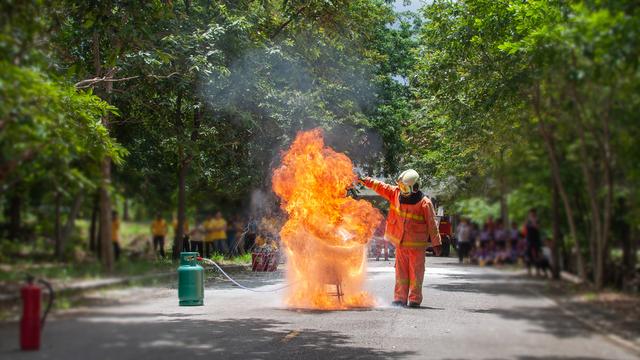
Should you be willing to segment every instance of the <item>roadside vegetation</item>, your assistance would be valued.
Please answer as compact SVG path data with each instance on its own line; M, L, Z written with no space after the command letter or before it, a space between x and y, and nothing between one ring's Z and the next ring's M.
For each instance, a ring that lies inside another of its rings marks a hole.
M166 236L168 257L176 261L187 222L191 228L219 209L227 216L250 216L257 210L279 208L270 191L270 173L297 132L320 126L325 131L327 144L348 155L363 173L393 181L401 170L411 167L422 173L425 187L451 215L469 216L482 222L488 215L522 223L529 208L537 207L546 236L552 240L554 262L599 289L612 288L639 292L640 185L640 122L636 121L640 106L640 8L635 0L591 1L436 0L428 2L416 13L394 13L391 1L376 0L106 1L6 1L0 7L0 245L1 279L16 281L28 270L45 277L85 277L161 270L176 264L149 258L145 247L151 246L149 224L156 214L177 222L176 233ZM121 218L120 239L124 256L116 263L113 252L111 214L115 209ZM248 262L249 258L224 259L220 262Z

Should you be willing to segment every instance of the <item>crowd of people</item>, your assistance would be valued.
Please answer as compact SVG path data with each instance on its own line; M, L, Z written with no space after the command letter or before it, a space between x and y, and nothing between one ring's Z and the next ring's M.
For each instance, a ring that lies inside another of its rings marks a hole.
M463 218L457 227L455 235L457 244L459 263L468 262L481 265L497 265L517 263L525 263L530 274L533 266L538 274L542 272L546 275L551 263L551 254L547 239L543 245L536 209L530 209L526 221L520 226L514 221L508 226L500 219L495 220L490 216L481 227L467 218Z
M245 219L240 216L233 216L231 221L226 220L221 211L217 211L210 215L191 229L189 222L185 219L183 232L185 235L181 242L184 250L195 251L206 257L210 257L215 253L228 257L239 255L255 251L261 252L276 251L279 247L279 218L268 210L264 215ZM166 254L166 244L169 233L169 224L159 212L150 224L150 238L154 253L160 258L164 258ZM117 261L120 256L121 251L120 236L120 221L117 211L112 211L112 239L114 255ZM171 225L174 236L177 236L178 222L174 215Z
M265 213L262 217L253 217L246 220L239 216L234 217L232 221L227 222L219 210L212 216L208 216L206 220L190 232L185 231L188 235L191 251L196 251L208 258L215 252L227 257L231 256L242 255L248 252L259 251L276 251L279 247L279 219L270 212Z
M478 264L482 266L521 263L525 264L530 272L533 267L537 273L547 273L552 261L548 239L543 243L536 210L531 208L524 223L520 226L514 221L508 226L500 219L494 220L491 216L481 225L463 217L456 227L455 238L459 262ZM227 257L241 255L250 252L266 252L277 251L280 246L279 232L280 220L273 212L267 211L262 215L244 219L240 216L233 217L231 221L227 221L221 211L216 211L191 229L188 221L184 221L184 231L183 248L197 252L206 257L210 257L214 252ZM162 259L166 256L165 250L166 240L169 233L169 224L160 213L156 215L150 226L151 241L154 253ZM378 260L382 255L385 261L394 256L394 249L384 238L384 221L374 233L370 249L371 253ZM120 222L118 214L115 210L112 214L112 239L115 258L119 258L121 252L120 239ZM173 234L177 234L178 220L174 217L171 223Z

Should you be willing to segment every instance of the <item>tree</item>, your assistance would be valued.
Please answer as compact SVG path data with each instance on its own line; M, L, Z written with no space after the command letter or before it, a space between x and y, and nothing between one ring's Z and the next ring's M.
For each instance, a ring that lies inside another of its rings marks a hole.
M0 160L0 186L2 193L12 199L8 211L13 219L9 238L15 238L20 225L20 214L24 197L39 195L31 189L38 187L51 189L56 199L55 224L56 255L61 257L68 231L77 214L78 192L94 184L90 179L96 163L108 155L119 162L124 151L108 136L107 130L97 121L102 117L115 112L115 108L102 101L90 91L77 91L74 86L63 79L58 78L47 59L51 49L40 44L47 44L50 39L48 29L56 24L51 18L58 4L53 2L52 7L44 7L37 2L8 2L3 5L3 21L7 26L3 27L0 63L0 91L3 100L0 106L1 151ZM72 211L67 216L67 226L62 227L60 209L63 200L73 199Z
M527 144L540 143L544 145L554 186L562 202L570 235L569 241L574 243L578 274L586 276L583 248L584 238L588 239L596 286L603 287L604 267L607 260L616 183L624 178L625 170L616 166L615 144L624 142L614 129L624 129L620 115L634 110L635 98L629 90L637 85L637 40L630 29L638 24L637 10L624 2L615 5L584 1L575 3L536 1L523 3L506 1L471 1L459 2L437 1L425 8L425 25L421 33L421 57L416 68L414 82L423 121L443 150L427 146L428 159L443 168L447 157L452 165L447 171L455 179L464 179L466 174L483 174L501 153L517 148L524 138ZM488 175L499 178L502 171L489 171ZM583 201L589 205L585 213L579 206Z
M120 62L124 56L146 41L144 33L139 30L155 22L163 15L161 4L151 3L138 4L125 1L112 0L95 3L62 2L60 14L60 28L56 35L55 41L57 58L61 67L67 71L67 75L76 79L76 87L80 89L93 88L102 99L111 101L115 83L132 79L117 77ZM101 180L99 184L100 253L104 266L111 271L113 266L111 223L111 167L113 159L106 155L101 161L100 170ZM101 117L104 128L110 129L110 113Z
M123 77L136 77L136 85L124 93L115 95L114 101L132 120L124 119L115 125L116 136L131 152L128 167L120 171L119 178L157 209L172 209L173 195L158 198L152 194L177 194L178 222L187 209L186 200L190 200L190 206L212 207L210 198L227 201L247 200L251 186L267 188L275 150L291 139L297 131L318 125L355 131L357 136L342 136L336 142L364 162L375 163L382 148L364 154L360 149L371 140L371 134L358 129L372 126L385 131L395 121L381 117L374 99L373 74L369 71L380 58L377 47L390 52L396 48L383 44L387 24L394 19L388 6L367 1L331 5L321 2L295 5L290 2L283 4L240 2L232 6L209 2L175 3L163 19L147 28L152 40L138 51L129 55L122 69ZM400 143L396 125L382 137L388 145ZM362 46L358 39L376 31L375 45ZM387 163L393 164L399 152L397 145L383 149L392 154ZM379 72L387 82L392 75L388 66ZM380 103L394 95L391 86ZM347 38L344 33L344 25L354 29ZM165 175L175 171L175 177Z

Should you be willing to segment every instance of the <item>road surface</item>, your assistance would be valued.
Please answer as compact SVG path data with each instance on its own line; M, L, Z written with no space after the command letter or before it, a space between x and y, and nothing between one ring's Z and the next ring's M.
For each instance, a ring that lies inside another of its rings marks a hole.
M59 313L45 326L42 351L24 354L17 350L17 323L0 324L0 359L135 359L401 359L550 359L555 360L638 359L638 355L619 346L604 336L593 332L560 310L553 301L540 294L545 282L516 275L509 271L458 265L455 259L428 258L424 287L425 300L421 309L400 309L391 307L394 270L392 262L369 262L367 289L377 297L379 306L372 310L328 312L287 310L282 304L282 293L255 293L235 288L225 281L209 281L205 296L205 307L178 307L175 286L112 290L99 294L99 304ZM283 284L281 273L261 274L239 274L240 281L261 290L277 288Z

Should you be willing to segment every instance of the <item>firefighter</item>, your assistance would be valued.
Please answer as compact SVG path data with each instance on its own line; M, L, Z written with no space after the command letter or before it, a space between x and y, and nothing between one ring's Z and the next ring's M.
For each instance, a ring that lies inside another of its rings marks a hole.
M410 169L405 171L398 177L396 186L386 184L368 177L360 180L364 185L373 190L389 202L390 206L385 233L385 239L391 242L396 248L396 273L394 299L392 305L405 307L408 303L408 307L419 307L422 301L422 285L425 268L425 253L427 245L430 241L436 255L440 255L441 240L432 202L419 190L419 174L414 170Z

